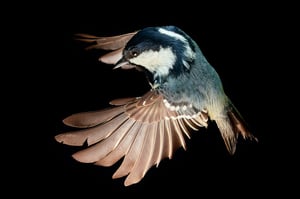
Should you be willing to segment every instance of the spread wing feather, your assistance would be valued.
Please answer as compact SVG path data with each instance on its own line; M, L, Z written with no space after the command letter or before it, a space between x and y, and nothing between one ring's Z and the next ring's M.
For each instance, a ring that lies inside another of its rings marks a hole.
M119 49L125 46L126 44L132 37L134 35L138 32L136 31L134 32L128 33L114 36L102 37L100 37L88 34L83 34L81 33L74 35L78 37L75 39L82 41L90 43L95 43L94 45L90 45L87 49L97 49L110 50L114 50Z
M116 64L118 60L122 57L122 52L124 48L127 43L138 31L135 31L130 33L113 36L103 37L99 37L87 34L77 34L75 35L77 40L83 41L89 43L94 43L86 48L87 50L94 49L99 49L111 51L103 55L99 58L99 62L100 61L107 64Z
M92 163L103 166L110 166L123 158L122 163L113 175L113 178L119 178L127 175L124 185L127 186L139 182L153 165L158 165L161 160L165 158L171 158L175 151L181 147L186 148L185 140L185 136L190 137L189 132L190 128L195 129L199 127L207 125L205 120L202 119L199 114L195 117L180 115L177 111L172 110L165 106L163 96L156 91L152 90L141 97L135 98L127 98L114 100L110 103L114 106L104 110L74 114L63 120L65 124L73 127L86 128L84 129L61 133L55 137L57 141L65 144L81 146L87 141L88 147L73 154L73 157L78 161L86 163Z

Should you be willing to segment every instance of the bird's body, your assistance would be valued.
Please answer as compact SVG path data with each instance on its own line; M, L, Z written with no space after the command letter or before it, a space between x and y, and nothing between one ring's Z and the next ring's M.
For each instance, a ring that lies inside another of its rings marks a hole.
M234 154L239 133L245 138L256 139L247 129L243 120L240 115L224 92L221 80L218 74L205 58L196 42L180 29L174 26L165 26L161 27L150 27L134 32L122 35L110 37L97 37L81 34L81 40L89 42L97 42L89 48L96 48L113 51L99 58L103 63L116 64L115 68L129 69L134 68L145 72L151 86L151 90L141 97L111 100L112 107L104 110L74 114L63 120L66 125L85 129L78 131L66 132L56 136L56 140L70 145L82 145L86 140L89 147L74 154L74 158L81 162L93 163L104 166L110 166L124 157L123 162L113 176L114 179L128 175L125 181L125 185L130 185L139 182L151 166L156 165L164 158L171 158L175 150L180 147L185 147L185 136L190 137L191 130L197 130L201 127L207 127L209 119L215 121L218 127L230 154Z

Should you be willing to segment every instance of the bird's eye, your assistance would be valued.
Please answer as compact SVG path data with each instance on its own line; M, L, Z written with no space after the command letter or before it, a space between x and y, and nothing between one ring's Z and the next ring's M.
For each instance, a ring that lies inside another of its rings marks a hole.
M138 55L139 54L135 51L132 51L131 54L132 57L137 57Z

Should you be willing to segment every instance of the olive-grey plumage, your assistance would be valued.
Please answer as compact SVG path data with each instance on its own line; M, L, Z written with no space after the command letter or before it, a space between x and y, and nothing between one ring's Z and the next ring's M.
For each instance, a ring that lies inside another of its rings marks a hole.
M62 121L67 125L84 129L59 134L55 137L57 141L70 145L81 145L85 142L89 144L87 148L74 154L73 157L80 162L91 163L104 166L110 166L123 158L122 164L114 174L113 178L127 177L124 184L127 186L139 182L153 165L158 165L163 158L171 158L176 149L180 147L186 148L185 137L190 138L190 131L208 126L208 120L215 121L219 129L229 154L235 153L238 136L242 135L244 139L248 138L257 140L248 130L244 121L224 91L220 77L204 56L196 42L180 29L174 26L164 26L160 27L149 27L131 33L109 37L98 37L85 34L79 34L79 40L94 43L88 48L96 48L110 51L98 60L108 64L114 64L116 68L130 69L135 68L146 73L151 88L146 94L140 97L117 99L110 102L111 106L104 110L73 114Z

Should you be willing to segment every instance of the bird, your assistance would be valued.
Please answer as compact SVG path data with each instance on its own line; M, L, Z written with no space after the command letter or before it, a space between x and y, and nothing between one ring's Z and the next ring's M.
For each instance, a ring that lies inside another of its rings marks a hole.
M110 36L97 36L82 33L76 34L76 39L91 44L85 49L96 49L105 50L104 54L99 57L99 61L105 64L114 65L113 69L135 69L144 73L149 85L149 90L143 95L136 97L117 98L110 101L108 106L104 109L73 113L62 120L65 125L77 128L72 130L55 135L55 140L60 143L72 146L82 146L86 143L86 147L72 154L73 159L83 163L92 163L99 166L108 167L113 165L122 160L119 166L112 176L113 179L125 177L124 186L128 186L138 183L143 179L150 168L157 166L165 158L171 159L178 148L187 149L186 139L191 139L192 133L203 127L207 129L209 122L215 122L223 140L226 148L230 155L234 155L239 136L245 139L258 141L257 137L251 133L247 124L239 112L224 91L221 79L217 72L205 57L199 46L188 34L178 27L173 25L164 26L151 26L127 33Z

